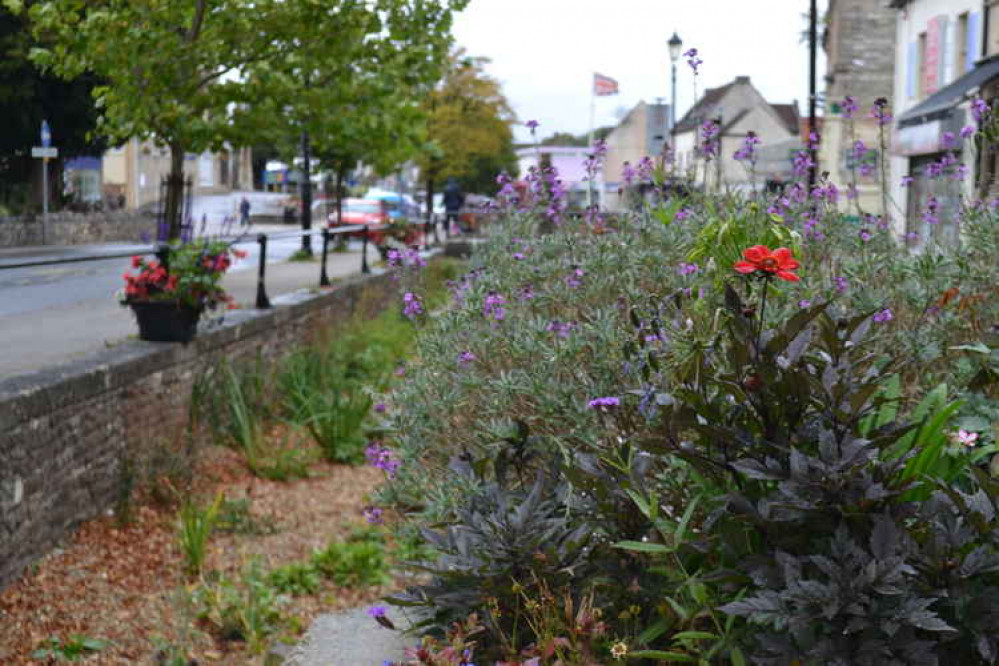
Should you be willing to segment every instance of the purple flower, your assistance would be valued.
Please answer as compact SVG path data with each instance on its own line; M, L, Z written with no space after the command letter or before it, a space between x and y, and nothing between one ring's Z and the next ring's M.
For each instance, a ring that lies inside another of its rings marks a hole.
M960 136L965 139L972 137L976 132L976 128L972 125L965 125L960 131Z
M526 121L525 125L531 132L533 134L539 125L538 121L534 119Z
M629 186L633 184L638 175L638 171L633 167L629 161L624 161L622 168L622 178L625 184Z
M719 144L717 139L721 128L712 120L706 120L701 126L700 131L701 141L700 150L705 159L709 160L714 156L718 154L719 148Z
M525 254L521 252L515 252L512 254L512 258L519 261L525 259Z
M911 242L917 241L920 237L918 232L914 231L909 231L904 236L904 240Z
M693 211L689 208L683 207L674 215L674 221L681 222L692 217Z
M368 464L384 471L390 479L395 478L397 472L402 462L396 457L394 452L390 448L382 446L379 442L373 441L365 448L365 457Z
M921 215L922 220L926 223L932 225L939 224L939 201L932 195L928 198L926 208Z
M381 414L387 412L387 407L385 403L379 402L374 405L374 412Z
M850 96L846 96L841 103L841 111L844 118L848 119L852 119L854 115L859 109L859 107L854 97Z
M806 299L801 299L798 304L799 308L807 308L811 306L811 301L810 301Z
M869 116L877 121L878 125L882 127L890 123L893 118L888 105L888 101L885 97L880 97L875 100Z
M506 302L503 296L494 291L490 291L484 299L483 310L483 314L486 318L490 318L496 321L502 321L505 317L505 309L503 306Z
M872 236L867 229L861 229L858 235L860 239L863 243L867 243L871 240Z
M833 278L834 288L841 293L845 292L849 286L849 282L847 278L842 276L837 276Z
M518 299L522 301L526 301L531 300L534 298L533 286L531 284L527 284L520 288L518 295Z
M755 165L757 158L757 153L756 148L761 142L758 136L753 131L749 131L743 142L741 147L735 152L733 156L735 160L742 161L748 161L751 165Z
M585 274L584 270L580 268L576 268L570 275L565 278L565 282L567 286L574 289L580 287L582 284L582 278Z
M394 624L387 618L385 607L379 606L375 606L368 609L367 614L378 622L382 626L390 630L395 629Z
M901 180L901 185L902 187L906 187L910 185L914 180L915 179L911 176L906 175L908 176L903 176Z
M404 293L404 307L403 314L412 320L415 320L419 315L423 314L423 307L419 297L416 293L409 292Z
M698 50L695 48L690 48L683 54L686 59L687 57L687 63L692 70L695 76L699 74L698 69L703 62L698 56Z
M465 366L476 360L477 360L477 356L473 353L467 350L460 353L458 359L460 365Z
M984 100L978 97L971 102L971 112L976 124L981 125L983 119L990 111L990 107Z
M655 167L654 163L651 157L645 156L638 162L637 173L639 180L644 181L651 180Z
M395 249L390 249L387 253L386 257L388 266L393 267L400 266L402 263L402 254L399 250Z
M598 397L588 402L588 408L591 409L605 411L610 409L620 407L620 399L617 397Z
M406 374L406 369L404 364L400 363L394 372L397 377L404 377Z
M686 276L695 274L699 272L699 268L698 264L694 263L689 263L681 262L678 271L681 276Z
M368 523L374 525L380 525L384 524L383 511L380 507L368 506L363 509L363 515Z
M875 323L885 323L890 322L893 318L893 314L890 308L886 308L874 314L872 318Z
M793 163L794 173L800 178L807 177L809 170L815 166L815 164L812 160L809 152L802 150L795 153Z
M555 333L558 338L568 338L571 331L577 326L577 322L561 322L557 320L553 320L547 325L546 330Z
M403 262L404 264L414 268L421 268L426 267L426 261L420 254L419 250L415 248L407 248L403 254Z

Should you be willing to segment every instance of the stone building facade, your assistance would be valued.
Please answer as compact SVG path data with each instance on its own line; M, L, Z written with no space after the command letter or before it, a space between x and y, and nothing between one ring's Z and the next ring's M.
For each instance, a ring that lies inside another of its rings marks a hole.
M830 174L831 180L844 189L855 183L858 194L856 201L844 197L841 202L847 212L859 210L876 215L883 214L879 177L881 160L879 128L875 120L869 117L869 111L877 98L883 97L892 102L895 61L895 12L886 3L867 0L829 0L823 44L827 60L825 83L826 112L822 129L822 139L819 155L819 170ZM848 96L854 98L859 108L851 121L842 116L842 101ZM853 147L861 140L868 151L861 160L868 165L855 164ZM890 127L885 132L886 144L890 145Z

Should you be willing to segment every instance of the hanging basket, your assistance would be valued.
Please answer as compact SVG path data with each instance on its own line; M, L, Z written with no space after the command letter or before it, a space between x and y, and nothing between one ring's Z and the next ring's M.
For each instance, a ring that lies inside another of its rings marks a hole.
M196 308L173 301L136 301L128 303L135 314L139 328L139 338L146 341L161 342L190 342L196 335L198 322L201 314L201 309Z

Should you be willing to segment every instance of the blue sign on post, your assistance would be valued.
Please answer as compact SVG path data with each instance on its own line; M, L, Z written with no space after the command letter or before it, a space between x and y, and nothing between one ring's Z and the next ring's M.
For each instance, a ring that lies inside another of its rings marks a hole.
M46 120L43 120L41 126L41 147L51 147L51 133L50 128Z

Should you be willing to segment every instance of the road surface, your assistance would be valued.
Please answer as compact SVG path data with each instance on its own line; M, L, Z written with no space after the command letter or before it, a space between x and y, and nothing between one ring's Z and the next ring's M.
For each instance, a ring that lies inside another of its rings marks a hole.
M70 257L97 251L105 253L131 252L147 246L104 245L58 248L21 248L0 250L0 344L5 351L0 357L0 380L71 360L115 344L136 333L137 328L130 310L119 305L116 295L123 287L122 274L130 268L130 260L126 258L24 268L2 268L6 265L45 258ZM318 287L320 262L288 262L288 258L301 245L298 238L273 240L268 244L267 291L271 297L299 289ZM258 245L254 242L238 245L250 253L246 258L237 261L224 278L223 284L241 306L252 307L256 297ZM346 252L329 252L328 274L332 278L356 274L361 267L360 244L351 244ZM368 260L374 265L378 253L369 245ZM286 227L269 227L267 231L288 231ZM321 240L313 238L314 247L321 248Z

